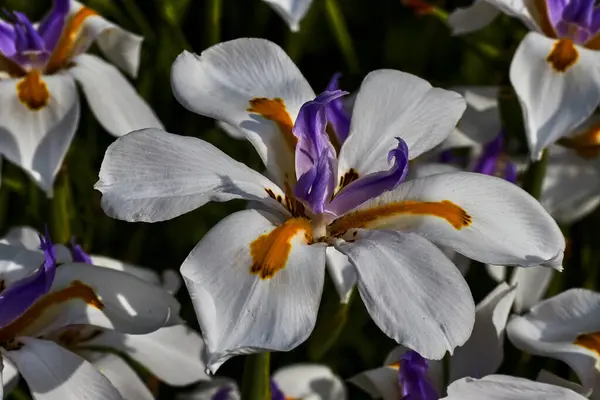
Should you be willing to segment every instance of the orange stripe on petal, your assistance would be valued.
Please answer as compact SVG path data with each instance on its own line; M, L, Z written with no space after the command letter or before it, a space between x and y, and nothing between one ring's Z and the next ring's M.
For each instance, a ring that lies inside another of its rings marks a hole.
M39 70L32 70L26 74L24 78L17 83L17 94L20 102L27 106L30 110L37 111L45 107L48 103L50 96L47 86L41 78L41 74Z
M247 111L261 115L265 119L275 122L283 135L286 142L293 152L295 149L297 140L292 131L294 124L287 110L283 99L279 98L270 99L266 98L254 98L249 101L250 106Z
M309 220L302 218L294 218L287 221L270 232L259 237L250 244L250 252L252 259L251 273L257 275L263 279L270 279L280 270L285 268L292 246L291 241L300 234L304 234L304 241L308 244L312 242L312 230Z
M577 345L592 351L596 353L596 354L600 356L600 332L596 332L594 333L586 334L582 334L578 336L573 343Z
M456 230L460 230L472 224L472 217L463 209L459 206L447 200L439 202L406 201L391 203L369 209L361 210L350 213L336 220L330 227L331 234L335 236L341 235L350 229L367 228L376 226L378 222L387 218L400 217L404 215L432 216L444 219L453 226Z
M105 306L91 287L75 279L68 287L61 290L47 294L41 298L22 315L10 324L0 330L0 343L14 338L41 318L49 308L74 299L79 299L92 306L101 310Z
M569 68L575 64L579 57L579 54L572 40L568 38L562 38L555 43L552 50L545 60L551 65L555 71L562 73L566 72Z
M98 15L95 11L83 5L66 23L61 36L55 48L47 65L46 69L48 73L52 73L65 66L66 64L73 55L73 51L78 41L83 24L88 17Z

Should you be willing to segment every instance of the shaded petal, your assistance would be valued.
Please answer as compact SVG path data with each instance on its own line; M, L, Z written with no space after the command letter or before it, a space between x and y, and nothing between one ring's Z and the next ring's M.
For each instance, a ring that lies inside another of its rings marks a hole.
M88 362L79 356L50 341L24 337L16 339L24 345L19 350L6 352L6 354L15 364L25 380L35 400L122 400L121 396L116 389L104 375L99 372Z
M180 394L175 398L178 400L240 400L241 396L236 383L233 379L216 376L210 381L201 384L191 392L188 392Z
M400 136L407 144L411 159L436 146L445 139L456 125L466 106L461 96L454 92L432 87L427 81L410 74L392 70L379 70L370 73L364 80L358 93L353 112L349 136L342 146L339 157L338 177L342 177L352 168L361 176L374 172L384 171L388 168L387 161L388 152L397 146L396 136Z
M44 255L38 250L29 250L21 246L11 245L0 243L0 279L2 279L7 287L20 280L34 273L44 262Z
M370 315L383 332L401 344L406 346L431 359L441 359L447 351L452 352L456 346L464 344L471 334L475 316L473 301L468 286L460 273L448 258L433 244L416 234L390 231L364 231L360 230L354 243L342 242L335 246L347 256L357 269L359 292Z
M282 187L286 181L295 176L294 163L294 140L291 130L301 107L305 102L314 99L315 95L310 86L293 62L279 46L267 40L245 38L221 43L211 47L198 56L187 52L182 53L174 62L171 73L171 81L174 95L184 107L199 114L211 117L242 129L261 157L271 178ZM249 102L254 99L267 99L268 108L260 114L248 110L253 108Z
M349 98L347 97L335 99L327 107L327 118L329 123L332 127L338 142L340 145L344 143L349 133L351 117L348 111L347 103L349 102ZM335 73L331 79L326 89L328 91L340 90L339 83L340 73Z
M532 381L522 378L500 375L491 375L480 379L468 378L464 378L453 383L448 387L448 396L441 400L479 400L483 399L490 400L584 400L584 397L568 389L543 383Z
M108 147L99 174L100 179L94 187L102 193L102 208L109 216L130 221L154 222L171 219L200 207L210 201L227 201L233 199L259 200L279 209L278 203L267 194L267 189L276 196L284 196L283 192L274 184L263 176L231 158L212 145L200 139L175 135L156 129L146 129L131 133L118 139Z
M600 54L582 47L573 46L572 42L558 42L536 33L529 33L522 41L517 50L510 67L510 79L519 99L523 113L529 147L532 158L539 159L542 150L569 133L591 115L600 102L600 71L598 67L600 60ZM561 50L556 50L558 45L562 46Z
M185 325L169 326L150 333L141 335L131 335L109 330L104 331L90 340L80 344L84 346L99 346L111 348L126 354L143 366L159 379L172 386L184 386L202 380L209 380L205 372L205 366L201 359L204 348L204 344L200 335Z
M341 304L346 304L349 302L352 291L357 281L357 275L354 266L351 264L346 255L340 252L333 247L327 247L326 252L326 263L329 274L339 296Z
M536 381L549 384L566 388L570 389L577 393L589 398L592 392L585 393L582 386L577 383L564 379L542 368L538 374Z
M437 244L450 248L474 260L497 265L549 266L560 270L565 246L565 240L558 226L537 201L519 187L500 178L468 172L453 172L437 174L405 182L396 189L366 203L356 211L336 220L329 228L335 233L351 226L373 229L394 229L416 232ZM349 228L347 236L353 232ZM425 209L419 210L420 204Z
M51 195L54 178L62 163L78 125L80 111L78 95L73 79L66 75L41 76L42 83L47 89L48 97L46 105L36 110L32 109L20 101L16 86L25 80L12 79L0 80L0 145L0 154L13 163L22 167L44 191Z
M459 7L449 14L447 21L453 35L461 35L471 33L483 29L493 22L501 12L499 8L494 3L483 0L475 0L471 6L463 8Z
M181 272L193 302L207 349L207 368L214 373L222 363L232 356L268 350L289 351L305 341L313 329L322 292L325 266L325 247L319 244L307 245L306 235L311 235L305 222L289 220L274 233L275 225L283 222L272 214L257 210L251 209L235 213L220 221L212 230L207 233L182 264ZM269 245L277 241L279 248L274 249ZM289 249L287 253L282 248Z
M1 379L0 386L0 397L2 397L2 390L7 394L11 392L17 385L19 381L20 374L13 362L4 356L1 361L1 373L0 375Z
M553 269L542 267L521 268L516 267L513 272L510 283L517 286L516 292L516 296L514 304L514 311L519 313L527 310L539 302L539 301L545 294L555 273Z
M354 376L347 381L359 387L366 392L373 398L383 398L383 400L397 400L402 398L402 395L398 381L398 372L397 368L386 366L369 370L368 370Z
M450 382L464 377L485 376L495 373L502 363L504 354L503 349L505 327L515 298L516 288L503 282L499 285L480 302L476 308L475 324L471 336L464 346L457 348L450 362ZM485 353L485 357L481 357L481 353Z
M296 398L300 399L309 398L316 400L345 400L347 397L346 388L341 378L334 374L332 370L324 365L316 364L293 364L277 370L274 374L272 378L276 383L287 398Z
M145 128L164 128L150 107L116 68L94 55L83 54L74 59L75 65L68 70L81 86L92 111L102 126L110 133L115 136L121 136L134 130Z
M262 0L272 7L274 11L280 15L288 25L291 31L295 32L299 31L299 24L306 14L313 0Z
M157 272L149 268L144 268L104 256L92 255L91 257L93 265L112 269L124 272L135 276L149 283L159 286L161 285L161 279Z

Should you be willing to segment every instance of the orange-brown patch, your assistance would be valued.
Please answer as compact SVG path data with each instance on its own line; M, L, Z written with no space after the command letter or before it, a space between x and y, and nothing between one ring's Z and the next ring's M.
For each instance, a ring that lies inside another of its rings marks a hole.
M338 219L330 225L330 231L332 235L337 236L341 235L350 229L365 228L377 221L386 218L408 214L413 215L432 216L442 218L452 225L456 230L460 230L472 224L472 217L463 209L459 206L447 200L438 202L405 201L387 204L378 207L352 212Z
M308 244L312 242L312 229L309 221L304 218L294 218L288 220L267 234L262 235L255 240L250 245L250 253L252 258L251 273L257 275L263 279L270 279L281 269L285 268L292 246L291 241L300 233L304 233L304 241Z
M254 98L249 101L250 106L247 111L261 115L265 119L275 122L283 135L286 142L293 152L295 150L297 139L292 132L294 124L287 110L283 99L279 98L270 99L266 98Z
M8 325L0 329L0 343L9 340L17 336L28 327L41 317L45 310L53 306L75 299L79 299L96 308L103 309L104 305L91 287L75 279L68 287L61 290L47 294L41 298L28 309L25 313Z
M31 110L37 111L45 107L48 103L50 96L46 83L42 80L40 70L32 70L27 73L24 78L17 83L17 93L19 100Z
M74 55L73 53L80 39L80 35L83 25L87 18L97 15L95 11L83 5L75 14L70 17L66 23L61 36L51 56L46 68L47 72L51 73L55 72L66 65L70 58Z
M558 143L563 146L575 150L582 158L594 158L600 155L600 123L594 125L581 134L571 137L559 139Z
M563 38L555 42L552 50L546 59L547 62L551 64L554 69L558 72L566 72L569 68L575 64L579 56L578 52L572 40L568 38Z
M578 345L594 352L600 356L600 332L594 332L596 333L584 334L578 335L573 344Z
M542 31L547 37L554 38L556 37L556 33L549 18L548 10L547 5L547 0L534 0L534 5L539 13L532 12L532 10L528 10L534 15L538 14L539 18L536 18L539 25Z
M340 190L351 183L359 178L359 175L357 171L352 168L347 172L340 178L339 189Z

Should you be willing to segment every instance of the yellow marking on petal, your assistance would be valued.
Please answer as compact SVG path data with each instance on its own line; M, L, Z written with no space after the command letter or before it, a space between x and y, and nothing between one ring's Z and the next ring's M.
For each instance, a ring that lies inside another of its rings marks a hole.
M538 12L539 18L537 21L543 33L547 36L551 38L556 38L556 33L550 20L547 5L547 0L534 0L534 5Z
M578 335L573 344L577 345L592 351L596 353L596 354L600 356L600 332L594 332L596 333L584 334Z
M275 122L283 135L286 142L293 152L295 150L297 139L292 132L294 124L287 110L283 99L279 98L267 99L269 98L254 98L249 101L250 106L247 111L261 115L265 119Z
M444 200L439 202L406 201L391 203L368 209L355 211L340 218L330 225L330 231L332 235L338 236L344 233L350 229L363 228L367 228L378 221L382 219L409 214L409 215L432 216L442 218L452 225L456 230L460 230L472 224L472 218L464 209L448 200Z
M346 186L359 178L359 175L357 171L352 168L350 170L343 175L340 179L339 187L338 190L342 189Z
M600 155L600 123L594 125L581 134L571 137L559 139L558 143L563 146L575 150L582 158L594 158Z
M551 64L555 71L565 73L569 68L575 64L579 56L578 52L572 40L568 38L563 38L555 42L552 50L546 59L547 62Z
M40 70L32 70L27 73L23 79L19 80L16 86L17 90L17 94L20 102L27 106L30 110L37 111L45 107L48 103L50 96L46 83L42 80Z
M73 52L77 45L84 22L90 17L93 16L98 15L95 11L87 7L83 6L73 15L72 15L66 23L60 38L53 52L47 65L46 70L49 74L55 72L66 65L70 58L74 55Z
M292 246L291 241L299 234L304 233L303 240L308 244L312 242L312 230L309 219L301 218L294 218L288 220L267 234L262 235L255 240L250 245L250 252L252 259L251 273L257 275L263 279L270 279L280 270L285 268Z
M47 294L42 297L18 318L8 325L0 329L0 343L9 340L17 336L27 328L40 319L44 312L49 308L74 299L79 299L96 308L102 310L104 305L91 287L77 280L75 280L66 288L53 292Z
M387 367L393 369L397 371L399 371L400 367L400 362L394 362L396 363L388 364Z

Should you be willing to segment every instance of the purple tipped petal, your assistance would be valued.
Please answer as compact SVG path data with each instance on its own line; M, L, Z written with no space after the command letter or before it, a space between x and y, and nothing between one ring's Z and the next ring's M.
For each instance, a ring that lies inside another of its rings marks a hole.
M296 197L303 201L316 214L322 213L335 188L336 180L335 174L337 163L335 151L329 140L326 131L327 122L326 109L327 104L345 94L343 91L324 92L311 101L304 104L300 110L293 131L294 135L298 138L295 155L297 182L294 192Z
M70 6L70 0L55 0L53 8L41 22L37 30L39 34L43 39L47 50L51 52L55 47L62 33Z
M76 262L89 264L93 264L91 257L83 250L81 246L75 243L75 239L73 237L71 240L71 250L73 261Z
M409 351L401 357L398 377L402 395L402 400L438 400L439 396L428 376L428 367L427 360L422 357L417 353L413 351Z
M0 20L0 51L3 55L7 57L11 57L16 51L15 46L15 41L16 35L13 26L5 22Z
M286 400L286 398L284 394L276 383L272 380L271 381L270 385L271 387L271 399L274 400Z
M344 103L342 98L336 98L327 105L327 118L333 129L340 146L344 143L349 133L350 125L350 117L344 107ZM339 85L339 79L342 75L339 73L335 73L331 79L326 89L326 91L332 92L340 90Z
M16 282L9 287L0 294L0 328L9 324L19 317L41 297L49 291L54 279L56 269L56 265L54 247L47 233L45 238L40 235L41 248L44 252L45 260L44 265L39 268L35 273Z
M340 191L334 198L327 207L327 212L336 216L340 216L352 210L370 199L378 196L386 191L393 190L405 179L408 172L408 148L405 142L398 137L398 147L390 151L387 158L390 162L394 159L394 164L389 171L382 171L366 175L351 183Z

